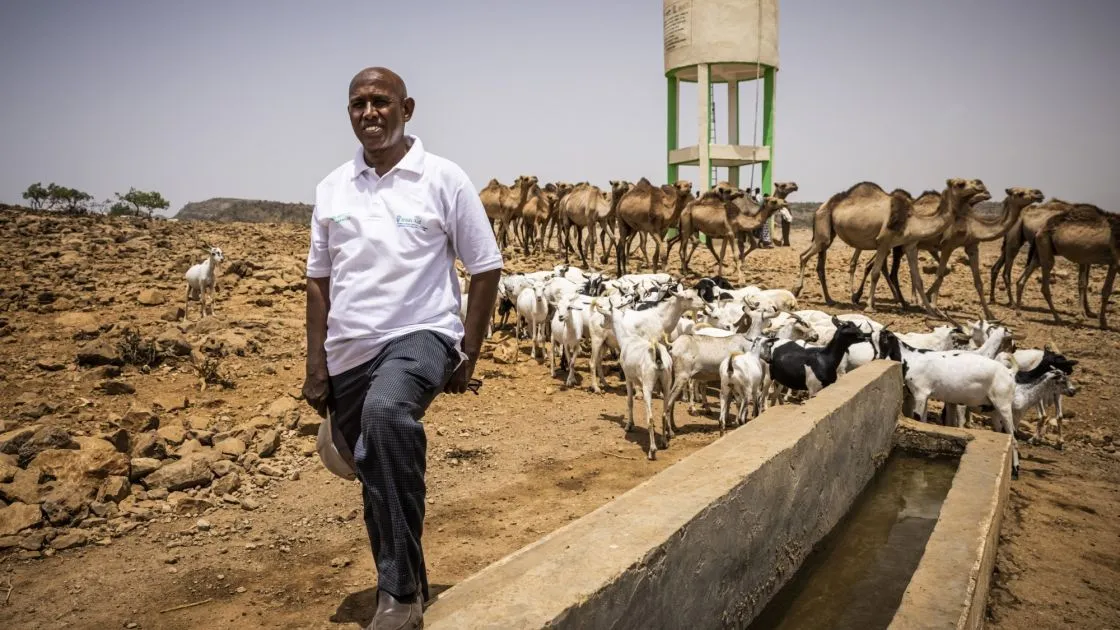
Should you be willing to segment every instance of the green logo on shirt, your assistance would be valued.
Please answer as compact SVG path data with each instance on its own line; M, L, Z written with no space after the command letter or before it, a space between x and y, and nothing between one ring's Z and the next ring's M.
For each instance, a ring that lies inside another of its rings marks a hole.
M423 231L427 231L427 227L423 225L423 223L420 217L415 216L407 217L409 216L396 215L396 223L398 227L404 227L414 229L419 229Z

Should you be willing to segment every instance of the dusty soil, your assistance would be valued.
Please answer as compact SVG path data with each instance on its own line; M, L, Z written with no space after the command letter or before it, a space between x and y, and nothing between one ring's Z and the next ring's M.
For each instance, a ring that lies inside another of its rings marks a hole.
M223 497L204 485L161 498L136 482L117 516L78 515L70 524L38 526L48 541L0 551L0 609L9 628L202 628L335 628L367 623L372 611L374 574L360 516L358 489L324 472L313 453L312 416L296 398L302 378L303 306L301 271L308 231L298 226L48 219L0 212L0 253L15 265L0 295L0 435L27 426L59 426L76 436L105 436L139 407L156 414L169 452L196 439L205 450L225 435L241 435L252 452L266 423L282 433L279 449L263 459L236 457L245 483ZM581 386L569 389L527 356L527 341L513 364L507 334L499 331L478 369L485 382L480 395L440 396L425 418L429 439L429 502L425 538L431 580L437 592L559 526L592 510L718 437L714 419L677 413L683 432L653 463L644 459L645 431L624 434L625 397L617 373L607 375L612 390L600 396L587 392L586 363L580 363ZM1056 300L1070 324L1053 326L1033 281L1021 316L1000 305L994 311L1033 347L1054 340L1066 354L1081 361L1074 378L1083 390L1066 404L1065 448L1022 445L1023 468L1004 521L988 623L997 628L1108 627L1120 624L1120 459L1112 443L1120 423L1109 383L1120 338L1077 317L1074 269L1060 262ZM90 335L116 339L127 326L146 338L183 339L191 350L176 357L163 345L165 360L149 370L126 365L120 376L108 377L102 368L76 366L75 356ZM220 245L226 253L215 316L200 324L195 303L187 321L176 320L184 269L202 259L201 240ZM797 229L793 247L759 251L750 256L747 281L769 287L791 287L809 233ZM968 270L960 262L942 291L942 305L963 318L978 313ZM830 257L829 278L834 297L847 294L847 248L839 243ZM901 312L887 300L877 318L899 329L924 330L922 315ZM202 386L195 366L207 356L235 387ZM558 261L552 253L531 259L507 250L510 269L544 269ZM76 524L89 540L67 551L53 548ZM801 300L805 308L822 308L819 288L811 277ZM105 380L123 381L136 392L108 396L101 387ZM160 290L168 302L149 306L138 303L141 290ZM238 433L238 427L265 418L256 433ZM993 246L984 248L984 267L996 258ZM278 474L261 474L262 462Z

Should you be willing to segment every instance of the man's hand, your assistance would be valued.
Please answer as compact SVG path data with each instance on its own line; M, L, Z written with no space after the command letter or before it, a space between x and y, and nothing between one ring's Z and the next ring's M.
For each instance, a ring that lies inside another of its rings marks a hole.
M322 417L326 417L329 394L329 377L326 370L315 369L308 371L302 389L302 394L310 406Z
M444 392L452 394L461 394L467 391L469 383L473 374L475 363L474 359L466 359L460 364L451 377L445 387Z

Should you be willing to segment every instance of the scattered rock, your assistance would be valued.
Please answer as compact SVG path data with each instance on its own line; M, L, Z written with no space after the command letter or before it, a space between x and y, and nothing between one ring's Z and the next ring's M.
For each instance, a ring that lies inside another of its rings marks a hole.
M50 543L51 547L57 550L65 550L86 545L89 539L88 534L81 530L71 530L67 532L59 535L52 539Z
M64 428L53 426L44 426L37 431L19 447L18 454L20 466L25 466L40 453L49 449L79 449L78 445Z
M183 426L175 424L160 426L157 431L157 435L171 445L180 445L186 438L186 431Z
M283 418L289 413L298 409L298 402L292 398L285 395L271 403L265 414L273 418Z
M98 501L110 501L114 503L118 503L130 494L131 488L128 477L123 476L113 476L106 479L102 484L98 493Z
M317 436L322 420L316 413L302 413L297 424L297 430L298 434L308 436Z
M131 465L130 480L134 481L142 479L151 473L157 470L161 467L161 462L159 459L143 457L139 457L131 459Z
M241 499L240 504L243 509L248 511L252 511L258 509L260 505L259 502L251 497L245 497Z
M135 387L128 383L116 380L107 380L100 383L98 387L101 391L107 395L128 395L136 393Z
M29 505L17 502L0 509L0 536L7 536L17 534L22 530L39 524L42 518L40 509L38 505Z
M275 430L267 430L257 438L256 452L258 456L264 458L271 457L276 451L280 444L280 434Z
M222 440L214 445L214 449L226 456L236 459L246 452L246 443L240 439L231 437Z
M115 344L104 338L99 338L85 344L78 350L76 358L78 365L85 367L92 367L104 365L122 365L123 361Z
M165 465L148 475L143 480L146 486L150 488L164 488L171 491L206 485L212 481L214 476L206 460L192 455L184 459Z
M220 477L213 485L211 489L212 493L218 496L224 496L233 492L240 488L241 484L240 476L234 472Z
M147 306L156 306L166 303L166 298L162 292L157 289L144 289L140 291L137 299L140 304Z
M160 426L159 417L149 408L133 404L121 419L120 424L122 427L133 433L138 433L155 430Z

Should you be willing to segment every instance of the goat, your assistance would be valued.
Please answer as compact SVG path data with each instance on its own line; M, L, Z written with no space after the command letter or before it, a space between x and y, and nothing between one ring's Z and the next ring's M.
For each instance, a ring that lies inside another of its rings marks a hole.
M569 297L563 297L558 304L551 323L550 362L551 375L556 375L556 349L558 345L567 363L568 374L564 386L571 387L575 382L575 364L586 329L585 320L587 313L582 306Z
M732 290L733 287L729 281L721 276L714 276L702 278L693 285L693 289L697 291L698 295L707 303L715 301L717 297L714 291L717 288L728 291Z
M517 296L516 306L519 317L515 332L515 339L520 340L521 317L525 320L529 326L532 343L530 358L536 359L538 344L544 342L545 333L544 329L548 319L548 303L544 296L545 287L542 283L523 288Z
M1057 400L1055 417L1058 434L1058 449L1062 449L1064 445L1062 428L1064 416L1061 402L1062 396L1075 396L1078 390L1071 382L1067 373L1057 368L1050 368L1032 381L1019 381L1018 376L1028 373L1024 371L1018 373L1013 402L1013 412L1017 424L1028 409L1035 407L1042 409L1046 401ZM1041 412L1037 428L1030 440L1030 444L1036 444L1043 439L1049 426L1049 418Z
M736 426L740 426L745 423L748 403L754 404L754 418L765 410L764 384L765 374L760 355L762 340L755 340L747 353L733 352L719 365L720 381L720 435L725 434L726 420L731 400L735 397L739 403Z
M891 331L883 329L880 333L880 356L902 363L904 382L914 402L914 413L919 421L925 421L928 402L931 398L942 401L946 404L977 408L990 405L993 410L993 429L1010 434L1013 444L1012 478L1017 480L1019 471L1019 457L1015 435L1013 405L1015 382L1012 372L999 362L975 352L952 351L944 352L918 350L905 344Z
M627 393L627 423L625 427L626 432L632 431L634 424L633 405L636 388L641 387L646 410L646 418L649 435L648 459L654 460L658 449L652 405L653 390L658 386L663 394L669 391L672 366L672 359L668 348L657 339L648 339L636 334L629 329L618 312L612 307L612 323L614 332L620 346L620 363L624 374ZM665 449L673 434L666 415L662 413L662 427Z
M798 391L807 391L810 397L836 381L838 368L844 355L850 346L870 338L869 334L862 331L858 325L852 322L844 322L833 317L832 322L837 332L825 347L804 347L795 342L789 342L774 348L770 354L770 374L774 381L791 390Z
M224 261L224 256L221 248L204 245L204 249L209 253L206 260L190 267L184 276L188 284L184 309L184 319L187 319L190 301L197 298L200 302L200 319L206 316L207 295L215 291L216 285L217 268L219 263ZM214 315L213 299L211 295L210 314Z

